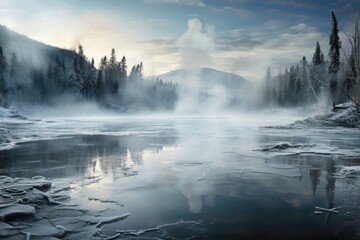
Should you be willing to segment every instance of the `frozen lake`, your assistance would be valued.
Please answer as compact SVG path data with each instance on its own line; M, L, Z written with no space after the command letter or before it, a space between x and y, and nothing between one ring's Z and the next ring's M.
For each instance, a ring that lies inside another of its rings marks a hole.
M60 191L71 197L62 202L77 205L69 212L65 213L55 208L44 207L38 210L38 216L60 223L72 225L61 218L69 216L118 216L130 212L126 219L101 225L102 231L95 237L102 238L115 235L120 238L133 237L148 239L349 239L359 238L360 196L359 192L360 184L356 171L345 175L348 166L360 166L360 131L356 129L334 128L268 128L264 126L283 124L282 120L267 120L262 118L176 117L140 117L110 117L106 119L51 119L26 125L12 124L11 131L30 141L18 143L14 148L0 151L0 175L29 178L41 175L53 184L50 192ZM64 238L89 238L83 234L89 229L82 225L84 231L78 233L68 232ZM332 209L331 213L319 208Z

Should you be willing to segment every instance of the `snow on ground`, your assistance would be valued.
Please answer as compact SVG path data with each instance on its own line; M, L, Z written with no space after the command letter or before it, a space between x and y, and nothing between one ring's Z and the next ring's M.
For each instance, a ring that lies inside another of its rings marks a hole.
M293 123L285 125L273 126L269 127L272 128L284 129L293 128L313 128L336 127L358 128L360 128L360 115L359 111L354 106L350 106L349 108L337 110L336 112L330 112L316 115L302 120L298 120Z
M14 147L17 143L49 139L64 137L75 134L94 134L99 133L103 130L98 129L97 127L101 121L109 121L109 118L90 118L85 117L69 118L49 118L39 119L25 116L17 111L0 107L0 150L8 149Z
M105 216L91 213L87 210L79 209L76 204L69 204L68 191L65 190L60 193L51 193L49 190L53 187L52 182L40 177L34 177L29 179L21 178L12 178L4 176L0 176L0 203L0 238L12 239L22 239L22 237L29 239L33 237L40 237L48 239L56 239L66 237L68 238L79 239L89 238L94 239L105 239L109 237L101 234L102 226L107 224L125 220L131 213L125 213L118 216ZM50 211L53 211L56 207L57 211L56 214L46 214Z
M13 137L10 132L9 132L5 126L0 126L0 148L4 147L11 144L11 140Z
M10 147L14 144L13 142L15 138L15 137L8 128L9 124L10 125L25 123L29 123L31 120L20 114L19 114L15 111L8 109L0 107L0 123L1 121L0 130L0 149L2 149Z
M29 141L33 140L40 139L42 134L38 129L34 128L37 123L38 125L44 122L38 119L32 118L27 117L15 110L0 107L0 150L12 148L16 143Z

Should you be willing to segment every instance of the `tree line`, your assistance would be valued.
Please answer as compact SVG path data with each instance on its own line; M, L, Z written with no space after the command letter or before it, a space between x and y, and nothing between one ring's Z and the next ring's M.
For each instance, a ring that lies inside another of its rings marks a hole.
M47 59L47 65L38 67L31 60L23 58L19 58L15 53L11 53L11 57L7 57L0 45L0 106L6 107L14 103L18 103L25 102L35 104L44 104L48 105L61 103L64 96L70 96L79 100L83 100L95 102L108 107L114 108L114 110L124 110L128 108L153 110L158 109L173 109L177 98L177 89L178 85L175 83L165 83L159 79L153 80L144 80L143 73L143 64L140 63L132 67L129 73L125 55L118 62L115 49L112 49L109 58L105 56L101 59L97 69L94 65L94 59L89 60L85 54L83 46L80 44L72 56L72 61L66 61L62 55L55 52L50 54Z
M331 12L331 32L329 38L329 47L328 59L325 59L324 54L321 49L319 42L316 42L313 55L310 61L304 56L299 62L291 67L279 72L276 76L272 76L270 67L268 68L265 79L264 94L264 102L267 104L283 106L302 106L317 103L322 103L326 105L333 105L344 102L350 101L359 106L360 100L358 96L360 92L358 88L359 82L359 67L360 63L359 50L359 20L355 17L355 32L348 35L349 42L351 43L350 54L347 54L341 47L341 42L339 36L338 22L334 12ZM341 49L343 51L345 58L341 60Z

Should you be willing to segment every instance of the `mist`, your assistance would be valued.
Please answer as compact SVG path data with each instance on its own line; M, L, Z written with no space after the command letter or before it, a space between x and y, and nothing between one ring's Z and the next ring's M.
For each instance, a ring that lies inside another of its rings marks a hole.
M314 1L265 1L146 0L130 1L63 0L59 1L21 0L0 0L0 18L7 26L0 26L0 239L11 239L189 239L360 239L360 213L358 204L360 183L360 64L360 19L348 21L350 11L360 7L356 1L333 1L327 4ZM35 40L14 31L8 26L40 38ZM73 48L67 49L42 43L46 39L50 43Z
M76 50L66 50L46 45L32 40L3 27L1 43L8 66L5 78L7 84L6 91L6 105L32 115L36 115L36 111L47 112L56 116L58 111L70 116L89 113L94 114L124 114L165 113L181 115L198 114L202 115L213 114L243 114L249 111L260 111L267 106L264 91L265 79L246 79L236 74L223 71L213 68L216 64L215 53L219 51L217 42L215 29L211 26L204 26L198 18L193 18L188 20L186 31L174 42L177 49L180 62L178 69L168 73L152 77L144 76L145 65L141 62L133 66L127 66L127 57L119 55L115 49L109 50L110 54L103 55L96 67L94 59L87 56L87 51L80 43ZM30 107L34 112L25 110ZM270 91L278 91L277 87ZM63 111L55 110L62 107ZM273 78L273 82L280 81Z
M112 50L100 60L99 66L95 66L94 60L87 56L86 51L81 44L74 50L66 50L49 46L32 40L3 27L1 30L3 35L1 43L8 66L5 78L7 85L7 106L33 116L40 115L64 116L129 114L210 115L222 114L227 115L239 115L259 111L263 111L268 107L274 108L281 107L293 107L297 111L303 112L305 117L308 112L313 110L317 113L325 113L330 103L329 94L324 92L325 86L315 86L316 95L305 89L313 72L322 77L326 77L323 71L327 66L315 69L311 66L303 66L301 62L293 64L300 70L286 70L278 73L272 69L272 75L266 76L265 68L263 79L246 79L236 74L223 71L214 68L216 60L213 56L218 49L215 29L210 26L204 26L198 18L188 19L186 31L175 41L180 60L179 69L161 75L149 77L144 75L144 66L142 62L132 66L128 66L126 56L118 55L116 49ZM289 89L291 71L293 71L295 78L302 82L304 90ZM297 103L290 95L292 91L299 91ZM337 99L345 99L339 92ZM305 97L309 100L302 101Z

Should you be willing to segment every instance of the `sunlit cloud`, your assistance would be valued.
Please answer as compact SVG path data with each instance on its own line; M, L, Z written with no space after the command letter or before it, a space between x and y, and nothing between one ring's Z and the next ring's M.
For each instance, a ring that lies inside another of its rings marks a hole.
M352 10L360 7L358 2L351 0L346 3L342 1L334 1L331 6L325 5L320 9L317 3L306 1L290 6L288 1L276 0L268 1L265 5L260 1L242 0L238 1L230 0L215 2L199 0L144 0L104 3L92 0L75 2L68 0L59 1L51 0L45 4L40 0L27 1L21 0L1 0L0 5L0 14L1 24L29 37L48 44L73 50L81 43L84 47L86 56L94 58L97 65L103 55L108 55L114 47L119 58L126 55L129 67L142 61L144 65L145 75L149 76L161 74L174 69L190 65L211 67L221 70L239 74L246 77L262 79L268 65L276 69L287 67L297 62L305 55L310 61L317 40L319 41L325 56L327 56L329 23L329 10L334 7L338 8L337 12L341 16L346 15L346 24ZM316 14L308 10L309 3L316 9ZM190 18L199 20L191 20L190 26L186 26ZM340 26L347 25L340 20Z
M166 19L155 19L149 18L151 19L141 19L132 21L131 24L136 25L152 25L156 24L154 25L164 24L168 23L168 20Z
M189 6L204 7L206 6L204 2L200 0L143 0L144 3L151 4L175 4L181 6Z
M245 18L250 16L254 14L256 14L252 11L244 8L234 7L226 6L224 7L211 7L210 9L213 11L227 14L231 14L237 16L241 18Z

